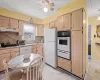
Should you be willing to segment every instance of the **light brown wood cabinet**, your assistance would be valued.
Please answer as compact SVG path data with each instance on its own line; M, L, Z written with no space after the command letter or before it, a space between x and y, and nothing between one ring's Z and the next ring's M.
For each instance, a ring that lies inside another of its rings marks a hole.
M59 30L63 30L64 25L63 24L63 16L59 16L57 19L57 29Z
M43 44L37 44L37 54L41 54L39 55L44 56L43 51Z
M83 9L78 9L80 10L77 10L73 12L72 13L72 30L82 30L83 24Z
M41 24L37 24L36 29L36 36L44 36L44 26Z
M55 28L55 21L51 21L53 22L50 22L50 28Z
M18 20L16 19L6 17L2 16L0 16L0 27L10 28L17 29L18 29Z
M5 50L0 50L0 71L4 70L3 61L5 57L7 61L7 63L10 59L10 54L9 49Z
M83 76L83 35L82 31L72 31L71 38L71 53L72 57L71 55L72 61L72 73L82 78Z
M37 53L37 45L33 45L32 48L32 53Z
M71 72L71 61L70 61L66 59L64 59L60 57L58 57L58 65L59 67L64 69L70 72Z
M9 18L8 17L0 16L0 27L10 28L9 27Z
M19 21L18 23L19 27L19 35L23 35L23 26L24 22L20 20Z
M69 13L64 15L63 16L63 26L64 24L63 29L64 30L72 29L71 28L71 13Z
M8 61L15 57L19 55L19 48L10 48L8 49L1 49L0 52L0 71L4 70L3 61L5 57L7 61L8 62L10 62Z
M49 28L49 23L45 23L44 26L44 28Z
M44 56L43 52L44 54L43 48L43 44L38 43L32 46L32 53L36 53L42 55L40 56Z
M20 53L19 48L12 48L11 50L10 48L11 59L14 58L20 54L19 51Z
M10 18L10 28L17 29L18 29L18 21L19 20L15 19Z

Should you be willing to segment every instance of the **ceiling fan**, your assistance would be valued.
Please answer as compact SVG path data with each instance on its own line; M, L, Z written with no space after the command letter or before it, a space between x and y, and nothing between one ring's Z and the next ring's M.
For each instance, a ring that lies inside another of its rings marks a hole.
M51 0L42 0L42 4L44 12L48 12L48 10L53 11L54 10L54 6L55 6L54 2L51 2Z

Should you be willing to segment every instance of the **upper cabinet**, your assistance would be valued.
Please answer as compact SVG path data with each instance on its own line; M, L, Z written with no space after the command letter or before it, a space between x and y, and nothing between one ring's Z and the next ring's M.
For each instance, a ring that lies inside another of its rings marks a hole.
M18 29L18 20L17 19L7 18L9 17L0 16L0 27L10 28L17 29Z
M59 30L63 30L64 25L63 24L63 16L59 16L57 19L57 29Z
M44 26L44 28L49 28L49 23L45 23Z
M18 29L18 20L10 18L10 28Z
M9 27L9 18L2 16L0 16L0 27L10 28Z
M83 9L82 9L72 12L72 30L82 30L83 24Z
M36 27L36 36L44 36L44 26L41 24L37 24Z
M71 29L71 13L70 13L63 15L63 20L64 30Z
M18 25L19 29L19 35L23 35L23 24L24 22L20 20L19 21L18 23L19 27Z
M55 28L55 21L51 21L53 22L50 22L50 28Z

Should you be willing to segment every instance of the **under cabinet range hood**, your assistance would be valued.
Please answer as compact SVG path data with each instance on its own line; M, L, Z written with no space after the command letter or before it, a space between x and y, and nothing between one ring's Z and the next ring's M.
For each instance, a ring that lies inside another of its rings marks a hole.
M18 29L12 28L8 28L0 27L0 32L18 32Z

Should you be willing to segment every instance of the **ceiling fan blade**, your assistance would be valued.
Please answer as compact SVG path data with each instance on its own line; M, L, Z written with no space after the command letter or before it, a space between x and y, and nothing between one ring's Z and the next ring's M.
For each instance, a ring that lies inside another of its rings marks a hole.
M55 6L55 4L53 2L49 4L51 6Z
M49 5L49 0L45 0L45 3L46 1Z
M50 8L51 11L54 11L54 8Z

